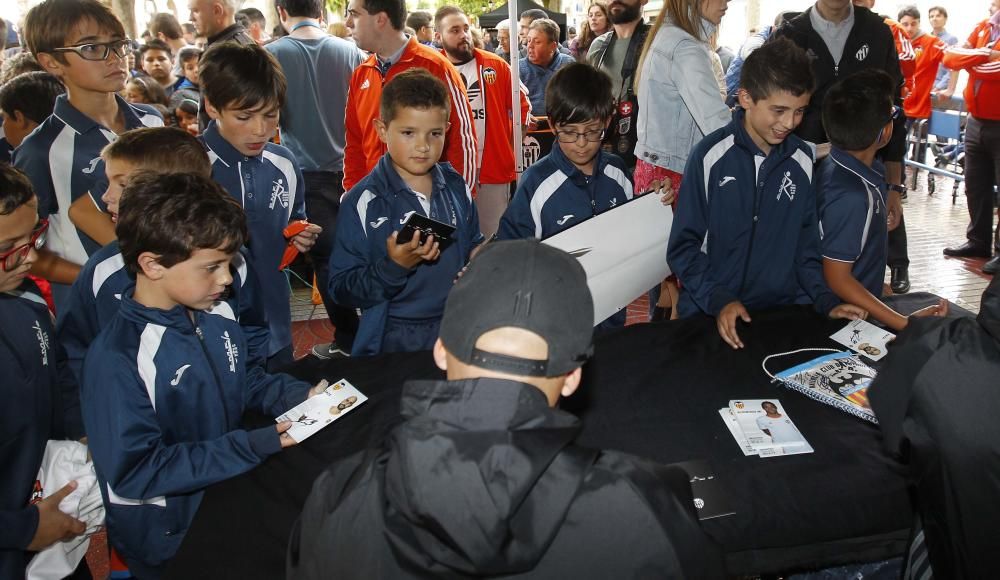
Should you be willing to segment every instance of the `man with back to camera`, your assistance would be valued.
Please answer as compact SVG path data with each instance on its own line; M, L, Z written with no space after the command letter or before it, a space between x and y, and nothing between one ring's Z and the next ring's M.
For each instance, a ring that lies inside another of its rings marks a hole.
M334 567L346 578L367 578L377 569L382 577L413 577L416 570L433 575L502 575L522 577L624 577L634 574L676 578L720 578L722 558L695 520L687 475L677 468L657 465L619 452L590 450L573 444L581 426L577 418L556 408L560 396L569 396L579 387L583 365L592 351L593 303L582 266L568 254L532 240L494 242L484 248L451 290L433 355L448 381L410 381L403 388L402 409L405 420L380 446L337 462L317 479L289 545L288 578L325 578Z

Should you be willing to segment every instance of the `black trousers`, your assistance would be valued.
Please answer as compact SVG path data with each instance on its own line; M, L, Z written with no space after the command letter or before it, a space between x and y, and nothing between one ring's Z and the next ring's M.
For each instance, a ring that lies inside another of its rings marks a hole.
M994 188L1000 184L1000 121L980 119L970 116L967 122L965 140L965 183L970 221L967 231L967 237L970 243L983 248L995 247L1000 252L1000 246L993 236Z
M310 253L316 275L318 288L326 310L335 329L334 340L343 351L350 352L357 330L359 322L355 309L336 304L329 294L329 266L336 230L336 224L340 206L340 198L343 193L342 172L302 172L305 183L305 198L306 212L310 222L320 225L323 229Z

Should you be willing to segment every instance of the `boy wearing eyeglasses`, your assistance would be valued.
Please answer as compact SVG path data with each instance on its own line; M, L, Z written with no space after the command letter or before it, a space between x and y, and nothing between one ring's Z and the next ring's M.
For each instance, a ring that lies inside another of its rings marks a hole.
M56 76L66 86L66 95L57 98L53 114L32 133L13 154L12 162L29 177L38 196L40 216L50 220L49 240L34 266L34 273L53 282L53 297L57 310L87 257L114 238L114 228L99 198L106 188L100 151L123 131L144 126L163 126L162 118L151 108L129 104L117 94L123 88L128 76L126 57L132 50L132 41L126 37L122 24L107 7L96 0L46 0L30 10L25 18L24 35L28 48L46 71Z
M387 150L371 172L348 191L340 206L330 263L329 293L339 305L363 310L353 347L352 356L430 350L435 342L448 294L457 276L483 238L469 187L449 162L438 162L445 146L451 106L446 84L425 69L415 68L397 74L381 89L380 116L373 124ZM450 244L442 244L432 236L425 238L418 230L408 242L396 241L400 231L413 213L454 227Z
M84 524L58 510L59 502L76 488L75 481L59 490L46 490L46 498L34 505L30 503L47 440L79 437L83 435L78 389L64 362L63 352L56 341L50 313L36 285L26 276L38 257L37 250L44 241L46 222L38 218L37 199L27 178L9 165L0 164L0 323L0 367L4 374L0 389L0 463L5 471L0 483L0 578L24 578L27 563L35 552L84 532Z
M547 238L592 216L608 210L632 198L634 194L630 172L620 158L601 149L601 143L613 113L614 102L610 76L587 65L577 63L562 68L553 75L545 90L546 113L557 138L549 154L538 160L524 172L510 204L501 219L497 239Z
M889 75L877 69L868 69L849 76L836 83L826 94L822 109L823 124L832 146L830 155L819 165L815 176L822 236L823 274L831 289L843 300L863 307L879 322L898 332L907 326L909 318L897 312L881 301L888 253L887 190L884 167L875 155L892 138L894 122L900 112L893 104L895 86ZM909 316L946 316L949 303L942 298L937 304L919 310Z

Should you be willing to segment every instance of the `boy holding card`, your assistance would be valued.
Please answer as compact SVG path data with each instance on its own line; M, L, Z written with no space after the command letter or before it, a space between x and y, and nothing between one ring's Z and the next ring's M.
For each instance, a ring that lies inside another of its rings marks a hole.
M66 350L70 367L79 381L83 361L90 344L118 311L123 291L134 282L125 266L117 239L100 249L88 259L71 289L57 328L58 335ZM158 127L137 129L126 132L101 152L109 187L101 197L113 222L117 221L123 191L131 176L143 171L162 173L193 173L210 178L211 166L207 153L199 141L184 130L174 127ZM269 332L260 290L253 267L244 257L245 247L235 256L230 268L234 281L217 307L231 309L242 328L248 344L247 366L264 365L267 359Z
M840 302L824 283L819 255L819 237L814 190L812 186L813 154L809 146L792 132L801 121L815 83L807 54L789 41L779 39L756 50L744 61L738 94L739 106L731 124L708 135L692 151L684 174L667 253L668 262L683 284L677 309L681 318L703 312L716 318L719 335L736 350L744 346L737 332L737 320L750 323L749 311L787 304L813 303L817 311L833 318L858 318L867 315L858 307Z
M450 105L447 90L440 80L420 68L395 75L383 88L379 118L373 121L387 151L373 170L347 193L341 204L330 267L330 294L336 302L345 306L362 309L362 316L351 356L394 352L428 350L434 345L447 296L456 277L482 240L477 212L465 180L447 163L437 163L443 148L449 122ZM412 213L455 227L450 243L444 247L433 236L425 237L417 231L407 244L396 241L401 229Z
M204 487L250 470L267 457L296 442L285 434L290 422L247 431L239 424L244 411L251 408L276 416L326 387L324 381L311 391L309 385L284 375L267 375L260 367L246 368L246 344L241 328L230 312L213 308L232 280L229 265L248 232L242 208L220 186L205 177L192 174L145 174L133 177L124 191L127 202L120 209L117 230L123 261L137 282L123 293L119 312L91 345L84 364L81 397L84 421L106 509L109 540L138 578L156 578L178 548L197 509Z
M906 328L909 319L882 302L888 246L885 169L875 157L878 150L888 143L898 111L893 105L894 85L892 79L882 71L868 69L846 77L830 88L823 103L822 115L824 127L832 145L831 153L818 167L816 178L822 237L823 274L829 287L844 301L859 305L881 323L896 331ZM943 298L939 303L915 312L910 316L946 316L949 304Z
M230 41L212 45L200 59L199 76L203 99L202 106L212 120L201 137L212 162L212 178L223 186L244 208L251 236L248 242L249 255L259 279L270 328L270 341L267 366L270 371L293 362L289 283L280 266L285 248L289 242L301 252L310 251L322 229L319 225L309 223L305 230L286 240L283 232L291 223L306 219L303 177L297 161L287 148L269 142L277 130L280 110L285 100L287 82L278 62L270 53L256 45L241 46Z

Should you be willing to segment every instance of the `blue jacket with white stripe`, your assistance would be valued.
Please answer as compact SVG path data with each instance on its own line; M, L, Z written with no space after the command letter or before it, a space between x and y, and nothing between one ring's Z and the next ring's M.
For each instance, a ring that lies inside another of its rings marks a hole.
M395 169L387 152L370 174L355 185L343 199L338 217L334 245L330 260L329 293L338 304L362 309L362 315L352 351L353 356L373 355L381 352L383 335L388 317L417 320L440 318L443 314L445 301L457 274L467 264L472 249L483 241L476 208L462 176L447 163L438 163L431 169L435 189L430 197L430 218L456 226L453 241L434 263L425 262L408 271L388 258L386 240L393 232L400 230L410 213L428 214Z
M743 125L745 112L739 108L731 123L705 137L692 151L684 172L667 252L669 265L682 284L678 308L680 316L688 316L701 312L716 316L726 304L739 300L749 311L796 303L814 303L817 311L826 314L840 302L825 283L822 271L816 194L812 183L813 151L801 138L791 135L765 155L752 140Z
M290 301L290 288L285 274L278 269L287 243L282 232L291 220L306 219L303 177L294 156L287 148L268 142L259 156L246 157L222 137L213 120L200 138L207 147L212 166L212 178L240 203L245 211L249 233L248 248L260 286L270 328L269 356L292 345Z
M501 219L497 239L547 238L588 218L617 206L633 197L633 186L630 174L623 161L615 155L599 150L596 158L594 176L586 176L569 161L555 143L549 154L539 160L525 171L510 204Z
M25 567L31 555L24 551L35 535L38 523L38 510L29 504L48 439L81 438L82 434L78 385L66 367L63 353L55 340L51 315L34 282L24 281L18 290L0 293L0 367L4 376L0 383L0 463L3 467L3 475L0 479L0 578L24 578Z
M275 417L304 400L310 385L281 374L267 375L261 367L246 367L247 344L228 302L217 302L210 311L191 311L181 305L167 311L143 306L132 299L133 287L124 291L118 312L90 346L84 365L81 398L84 422L105 505L109 538L137 577L157 577L166 561L175 554L198 507L205 487L248 471L281 447L274 425L250 431L241 429L241 418L247 409L256 409Z
M66 352L70 368L79 382L82 378L82 365L89 346L118 311L123 293L135 281L126 269L116 239L91 256L78 275L71 289L57 327L57 335ZM244 249L235 255L231 267L233 282L227 291L226 301L235 313L248 345L246 362L248 367L266 365L269 345L269 329L260 289L252 264L246 258Z

